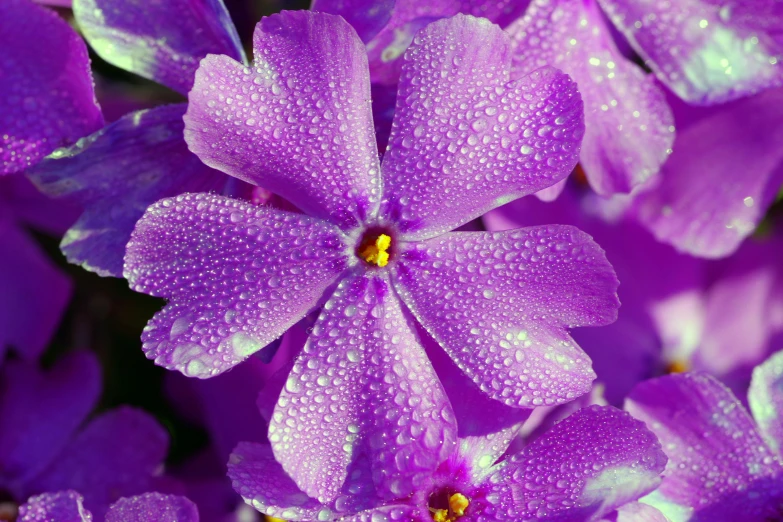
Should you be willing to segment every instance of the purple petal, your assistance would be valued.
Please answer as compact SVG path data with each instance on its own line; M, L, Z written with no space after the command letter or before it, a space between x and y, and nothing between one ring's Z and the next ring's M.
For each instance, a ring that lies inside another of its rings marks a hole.
M0 157L2 164L0 175L20 171L35 163L58 147L71 144L79 138L100 128L103 120L95 99L86 46L76 32L54 12L27 0L4 0L0 5L0 107Z
M635 204L638 216L660 241L672 244L679 250L701 257L715 258L730 255L759 223L783 182L783 149L779 145L783 139L783 89L774 89L759 95L717 108L712 115L690 125L678 132L673 153L662 168L659 185L639 196ZM674 113L679 125L680 116Z
M0 430L0 486L4 485L16 490L51 463L66 445L72 435L94 407L100 395L101 383L100 369L94 355L89 352L77 352L63 358L49 371L43 372L35 365L14 361L6 362L0 374L0 418L7 429Z
M582 103L574 83L565 75L551 68L540 69L510 84L510 41L500 28L484 20L462 15L430 24L419 33L405 56L392 132L382 166L385 204L380 213L398 224L406 239L427 238L454 229L500 204L545 188L564 178L575 165L583 132Z
M92 522L93 518L91 513L83 507L83 497L75 491L62 491L55 493L46 493L29 498L19 509L19 522Z
M68 277L57 268L29 234L12 222L0 217L0 309L0 346L12 346L26 360L37 360L47 346L57 327L64 312L71 295L71 283Z
M333 501L346 480L348 465L362 452L367 452L372 463L372 477L381 498L391 499L410 495L453 450L457 432L452 409L408 318L385 277L355 275L342 281L324 309L292 371L280 396L270 424L269 436L276 457L302 490L322 502Z
M31 169L27 169L24 176L5 176L0 179L0 206L5 206L18 222L49 235L61 237L70 226L75 222L82 210L78 206L57 201L41 193L27 177Z
M755 367L748 395L748 400L751 411L761 433L768 444L779 456L783 456L783 351L779 351L761 365Z
M185 497L174 495L165 495L158 493L147 493L136 497L122 498L110 507L104 522L199 522L199 517L197 508L194 503Z
M569 327L608 324L616 319L619 304L616 297L617 279L603 252L587 235L572 227L554 225L494 233L451 233L417 244L402 254L395 272L395 285L408 306L420 322L473 381L486 393L510 406L527 407L568 401L588 391L595 375L590 367L590 361L566 333Z
M578 411L556 425L547 433L500 466L488 479L494 494L489 494L488 499L496 498L493 508L500 512L514 512L519 518L534 517L538 519L580 521L593 520L656 488L667 460L656 438L644 425L627 414L612 407L591 406Z
M79 491L84 495L87 504L99 519L105 514L109 505L123 496L139 494L149 490L151 486L151 476L162 463L167 451L168 434L151 416L140 410L128 407L121 407L96 417L70 441L57 459L28 486L33 491L52 491L71 488Z
M133 228L148 206L160 199L188 192L221 191L229 177L204 165L195 155L188 151L182 135L184 125L182 119L187 104L177 104L129 114L67 150L60 150L27 172L39 189L53 197L64 198L81 206L85 211L77 222L67 232L61 243L61 248L69 261L104 276L121 277L125 250Z
M475 483L504 453L524 422L530 415L533 410L510 407L491 398L466 376L440 346L424 332L420 332L428 356L451 403L458 428L459 446L459 454L469 466Z
M422 515L422 509L414 506L403 504L389 505L375 508L358 513L352 516L339 519L343 522L400 522L404 521L417 522L429 522L431 519L431 514L427 513L428 517Z
M783 266L780 261L783 257L783 237L771 236L762 239L750 238L742 244L737 252L722 263L721 270L713 269L713 274L717 274L706 295L706 309L704 330L699 348L694 354L694 366L720 378L726 385L729 375L745 374L743 386L747 386L752 368L763 361L771 351L782 348L774 340L783 330Z
M593 0L538 0L532 4L525 17L512 24L507 30L514 41L513 64L515 73L524 74L546 65L560 68L575 80L585 104L585 131L580 160L592 188L600 194L626 193L656 174L670 152L674 138L673 118L663 93L651 76L625 58L615 45L599 7Z
M352 228L374 210L379 197L379 167L371 113L369 76L364 48L355 31L341 17L305 11L290 11L265 18L258 24L254 37L255 63L249 68L225 56L210 56L204 60L197 74L185 120L185 137L191 150L210 166L281 195L310 215L334 222L344 228Z
M663 515L659 510L649 505L639 502L631 502L617 509L617 522L670 522L668 518Z
M257 358L251 357L246 362L215 378L206 380L186 379L194 388L203 412L204 422L209 431L212 448L217 454L221 462L225 462L238 442L243 441L262 441L266 439L267 425L258 413L256 399L261 388L268 381L270 374L270 364L265 363Z
M661 80L681 98L691 103L700 104L721 103L759 92L767 88L783 84L783 70L778 63L783 55L783 40L776 41L774 34L769 34L764 13L758 8L765 3L768 7L774 3L767 0L761 2L700 0L680 0L675 4L659 0L598 0L614 23L621 29L631 44ZM744 6L741 17L735 17L734 6Z
M392 16L392 12L398 0L313 0L310 10L341 16L354 28L363 42L367 43L386 26Z
M167 86L183 94L187 94L193 83L193 78L201 60L209 54L227 55L236 60L245 61L244 53L238 36L222 0L167 0L163 2L151 2L147 0L75 0L73 7L75 18L86 39L101 58L116 66Z
M188 194L158 202L152 206L137 224L127 248L125 276L135 291L169 299L169 304L152 318L142 334L143 348L148 358L169 369L176 369L189 376L207 378L227 370L276 339L314 308L326 289L345 266L344 247L338 230L330 224L309 217L209 194Z
M273 517L297 520L318 520L319 512L323 517L332 515L332 510L327 506L310 497L297 486L289 475L285 473L280 463L276 461L269 445L245 442L241 442L235 449L228 463L228 476L232 481L234 489L242 496L245 501L259 511ZM352 496L347 496L348 501L352 501ZM370 482L370 476L365 479Z
M714 522L744 520L761 520L778 513L773 506L783 498L783 470L757 431L749 414L727 388L707 374L692 373L667 376L647 381L637 386L626 402L626 409L645 422L661 441L669 459L663 482L658 490L644 501L663 511L666 515L691 508L695 510L692 521Z
M366 40L372 80L374 84L396 85L399 79L403 54L412 42L415 34L428 24L441 18L451 17L459 13L485 18L503 27L522 15L529 4L529 0L498 0L488 1L462 0L396 0L391 18L386 26L370 41Z

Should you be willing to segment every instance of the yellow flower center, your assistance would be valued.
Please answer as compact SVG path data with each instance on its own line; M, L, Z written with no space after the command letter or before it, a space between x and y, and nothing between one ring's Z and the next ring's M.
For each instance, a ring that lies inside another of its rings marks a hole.
M453 522L464 515L470 503L467 497L460 493L455 493L450 496L448 501L449 509L436 509L430 508L434 522Z
M683 360L673 360L667 364L666 369L666 373L683 373L689 371L690 367L687 361Z
M359 253L360 256L368 263L379 267L383 267L387 265L389 260L389 249L391 245L391 237L385 234L380 234L373 242L363 246Z

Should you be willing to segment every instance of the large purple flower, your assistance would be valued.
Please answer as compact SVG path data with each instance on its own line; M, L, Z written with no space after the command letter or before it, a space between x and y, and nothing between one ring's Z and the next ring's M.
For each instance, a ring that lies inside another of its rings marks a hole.
M121 498L110 506L105 516L99 515L99 519L94 519L89 507L83 506L84 498L72 489L53 493L45 493L29 499L26 504L22 505L19 512L19 522L180 522L199 522L199 515L196 506L187 498L175 495L165 495L157 493L148 493L138 496Z
M779 352L755 370L748 398L757 425L737 398L713 377L703 373L672 375L641 383L629 396L626 407L635 417L645 421L650 429L658 436L669 459L661 487L642 500L660 509L672 522L725 522L741 520L779 520L783 514L783 472L780 449L783 438L783 352Z
M341 495L332 503L321 503L302 492L274 459L269 447L261 444L243 443L238 446L229 463L229 474L237 491L255 508L267 514L295 521L407 521L414 522L449 521L472 522L555 520L588 522L594 521L655 489L660 482L660 474L666 464L666 458L656 438L638 421L612 407L590 406L574 413L551 428L542 436L519 452L503 457L514 429L510 428L488 436L461 437L452 451L440 458L437 469L421 481L412 495L388 498L378 494L366 466L357 465ZM388 473L394 477L398 470L389 468Z
M215 191L236 196L239 182L206 166L188 150L182 136L185 102L130 113L68 148L59 149L29 172L36 185L47 194L76 203L86 210L63 238L61 248L68 260L104 276L121 276L125 247L135 223L149 205L160 199L190 191ZM209 53L221 53L241 61L245 58L234 28L221 0L182 0L159 2L140 0L75 0L73 4L74 15L87 40L99 55L112 64L165 85L185 95L192 85L194 74L200 60Z
M84 494L94 512L101 517L109 505L123 495L131 495L148 491L152 485L152 475L162 462L167 450L168 438L164 429L150 416L136 408L124 407L106 412L84 423L100 395L100 372L96 358L90 352L78 352L63 358L50 370L43 372L36 365L15 361L7 362L0 371L0 415L4 428L0 432L0 490L4 499L10 498L20 503L32 494L74 488Z
M587 391L594 376L588 359L567 335L570 326L610 323L616 316L616 277L597 244L572 226L536 227L500 233L446 233L493 207L561 180L575 164L582 131L581 103L573 82L555 69L543 69L511 82L509 40L498 27L463 15L428 26L406 54L390 144L381 165L375 152L366 53L354 30L338 16L293 11L261 20L254 38L256 61L251 68L224 56L208 56L199 68L185 119L188 145L207 164L277 192L307 213L294 214L213 195L186 195L156 203L139 221L127 249L125 274L134 289L169 299L169 304L150 321L143 335L143 350L160 365L203 378L225 371L285 332L289 327L325 301L324 308L282 394L270 428L270 439L284 467L311 496L331 500L343 483L356 445L367 443L373 447L373 466L382 471L398 459L438 447L445 451L454 436L448 405L414 331L411 313L446 350L464 372L491 397L518 407L564 402ZM426 458L407 478L384 484L391 496L409 491L418 476L430 474L437 462ZM392 449L385 442L396 438L406 443Z

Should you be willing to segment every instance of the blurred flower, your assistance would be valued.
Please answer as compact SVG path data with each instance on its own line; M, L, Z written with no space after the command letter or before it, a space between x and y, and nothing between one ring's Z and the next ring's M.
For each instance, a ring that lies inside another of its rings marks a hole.
M86 46L76 32L53 11L35 4L30 0L4 0L0 6L0 156L2 163L0 175L19 172L36 163L56 148L68 145L102 126L103 120L95 99Z
M662 242L669 243L682 252L705 258L719 258L728 256L737 250L742 242L754 232L777 195L783 181L783 149L779 145L783 140L783 88L769 90L757 95L710 108L696 108L688 106L669 95L669 102L673 109L678 133L673 147L674 151L662 168L657 180L639 191L632 203L631 212Z
M0 371L0 415L5 429L0 430L0 490L19 504L32 494L73 488L84 494L92 511L102 517L109 505L120 497L150 491L154 473L159 469L167 450L168 435L148 414L130 407L123 407L103 413L86 422L99 397L101 376L96 357L88 352L77 352L63 358L50 370L43 372L36 365L17 361L8 361Z
M566 401L588 390L594 376L588 360L567 335L569 326L605 324L615 319L615 276L602 253L585 235L571 227L537 227L497 234L448 232L498 204L549 186L570 171L576 158L582 125L579 97L568 77L548 68L508 84L509 41L497 26L463 15L427 26L406 55L390 147L380 166L376 155L369 101L369 80L364 50L353 29L337 16L293 11L261 20L255 36L256 63L251 69L225 56L210 56L201 63L186 115L186 141L205 163L280 194L307 214L293 214L212 195L187 195L158 202L141 218L128 245L125 274L134 289L171 300L144 329L143 349L156 363L192 376L209 377L225 371L273 340L325 300L324 310L282 393L270 429L270 440L286 471L314 498L332 499L343 484L355 445L369 443L380 486L393 496L406 495L415 477L430 473L437 464L422 448L446 447L453 438L449 408L411 324L406 307L487 394L520 408ZM402 453L426 459L406 471L409 478L386 482L382 472ZM404 439L401 447L385 442Z
M121 498L109 507L104 517L99 515L96 520L90 511L83 506L84 497L72 490L44 494L30 498L26 504L20 507L19 522L98 522L102 520L108 522L199 522L199 515L196 506L187 498L174 495L164 495L157 493L150 493L128 498ZM88 499L87 507L92 507Z
M783 514L783 467L780 460L780 449L783 437L783 352L780 352L755 370L748 398L757 424L734 395L710 375L703 373L671 375L648 381L637 386L627 400L626 409L644 422L658 436L669 459L661 486L642 500L660 509L672 522L689 521L725 522L740 520L778 520Z
M135 223L149 205L162 198L192 191L215 191L233 195L241 193L240 183L206 166L188 150L182 136L185 102L131 113L68 148L59 149L28 173L39 189L52 196L76 203L86 210L62 240L61 248L69 261L104 276L121 276L125 246ZM74 15L86 39L97 53L109 63L169 87L185 95L191 87L199 61L209 53L224 54L241 61L245 59L239 40L221 0L182 0L159 2L110 0L75 0L73 4Z

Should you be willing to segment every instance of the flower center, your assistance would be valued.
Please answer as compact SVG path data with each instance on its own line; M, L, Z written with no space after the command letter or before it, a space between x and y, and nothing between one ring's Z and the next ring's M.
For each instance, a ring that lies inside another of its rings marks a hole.
M357 255L370 265L381 267L385 267L388 263L391 255L392 239L388 234L376 231L368 231L363 237L357 250Z
M433 495L430 499L429 509L434 522L453 522L460 518L465 514L465 510L469 507L470 503L469 498L458 492L450 494L444 492L442 493Z

